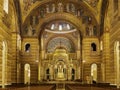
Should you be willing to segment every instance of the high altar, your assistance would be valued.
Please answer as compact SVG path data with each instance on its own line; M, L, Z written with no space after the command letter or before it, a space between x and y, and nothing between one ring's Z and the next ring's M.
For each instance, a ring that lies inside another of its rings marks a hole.
M66 50L62 48L59 48L55 50L54 53L51 54L51 59L53 60L44 60L43 64L44 66L44 68L42 68L44 71L45 76L44 79L47 80L55 80L59 81L68 80L72 80L79 79L80 74L81 73L75 72L79 70L78 64L77 60L72 60L74 59L69 58L69 52L68 54ZM50 58L50 55L49 56Z

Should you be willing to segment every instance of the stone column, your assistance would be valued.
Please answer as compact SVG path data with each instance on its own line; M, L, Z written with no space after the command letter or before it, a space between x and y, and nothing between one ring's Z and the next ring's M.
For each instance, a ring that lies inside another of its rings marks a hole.
M103 55L102 59L103 57L102 63L103 61L104 69L103 67L104 71L104 75L103 82L104 82L108 83L106 82L110 83L111 79L111 72L112 74L111 70L112 70L111 66L110 53L110 37L109 32L107 27L103 34L103 46L104 46L103 51Z

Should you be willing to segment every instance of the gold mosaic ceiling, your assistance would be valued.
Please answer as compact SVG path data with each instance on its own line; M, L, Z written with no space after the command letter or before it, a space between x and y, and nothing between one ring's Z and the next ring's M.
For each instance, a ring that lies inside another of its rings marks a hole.
M99 21L97 21L101 19L99 19L100 11L100 6L102 2L102 0L20 0L22 16L22 21L23 25L22 34L24 36L37 36L36 32L37 33L38 32L37 27L39 24L42 18L50 17L48 16L55 13L61 13L59 12L68 13L72 15L75 16L82 21L82 25L83 24L85 23L87 26L89 23L93 25L91 26L97 26L98 23L99 25Z

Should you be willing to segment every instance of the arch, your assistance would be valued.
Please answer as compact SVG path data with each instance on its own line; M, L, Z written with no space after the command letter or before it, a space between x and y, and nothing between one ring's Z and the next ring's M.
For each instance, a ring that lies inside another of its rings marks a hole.
M31 14L31 12L32 14L34 10L42 5L47 4L45 3L54 2L51 0L43 0L39 2L34 4L29 10L27 14L24 16L23 17L22 22L23 20L23 25L24 25L28 18ZM71 1L67 1L70 2L75 3L83 7L85 7L85 9L86 9L90 12L88 13L92 13L91 14L94 18L96 14L96 10L91 7L86 3L85 2L73 1L69 0ZM97 20L96 21L98 24Z
M7 44L4 40L2 43L2 88L5 88L6 79L5 81L6 77L6 69L7 57Z
M77 42L76 44L77 40L75 38L70 35L62 34L64 35L60 34L62 35L59 35L59 37L68 38L71 42L72 40L73 45L76 46L77 46ZM52 38L57 38L58 36L58 34L56 34L52 36L49 36L49 39L46 41L49 41L45 43L45 47L47 47L50 40L54 39ZM78 35L81 36L81 33L77 32L76 34L80 34ZM79 47L75 47L75 51L77 48ZM44 37L44 32L43 35ZM81 37L80 40L81 42ZM42 35L41 36L42 38ZM44 47L44 49L45 49L45 48Z
M30 65L29 64L25 64L24 67L24 84L30 84Z
M93 51L97 51L97 48L95 47L97 47L95 43L91 43L91 50Z
M96 83L97 79L97 64L93 63L91 66L91 75L93 83Z
M80 30L82 33L84 30L84 26L86 25L82 24L82 20L79 19L75 16L68 13L63 12L65 13L60 13L50 14L49 16L45 16L47 17L45 18L40 19L40 22L37 26L37 31L38 29L37 34L38 32L39 36L42 31L40 30L44 28L42 27L46 27L44 26L49 23L50 22L51 22L55 20L62 20L67 21L74 25L76 28L77 26L77 30Z
M25 52L30 52L30 44L28 43L26 44L25 45Z

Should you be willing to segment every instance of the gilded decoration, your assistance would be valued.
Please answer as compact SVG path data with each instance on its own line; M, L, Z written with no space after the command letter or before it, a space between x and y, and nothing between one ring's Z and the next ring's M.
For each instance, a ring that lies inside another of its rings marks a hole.
M67 49L68 52L75 52L75 48L74 48L73 44L69 39L61 37L57 37L55 38L50 41L49 42L47 46L47 52L50 52L48 53L53 52L54 52L56 48L61 48L62 47L66 49Z
M52 3L47 3L43 5L40 6L34 10L32 14L28 17L27 24L26 23L22 32L24 37L25 36L34 36L38 35L36 34L38 30L37 30L36 26L37 27L42 19L45 18L49 17L51 14L60 13L64 13L62 12L68 13L75 16L80 20L82 20L82 24L86 25L85 26L86 32L86 36L97 36L97 29L96 25L97 26L95 22L96 22L92 15L86 10L81 6L76 3L67 2L63 4L62 2L50 2Z

